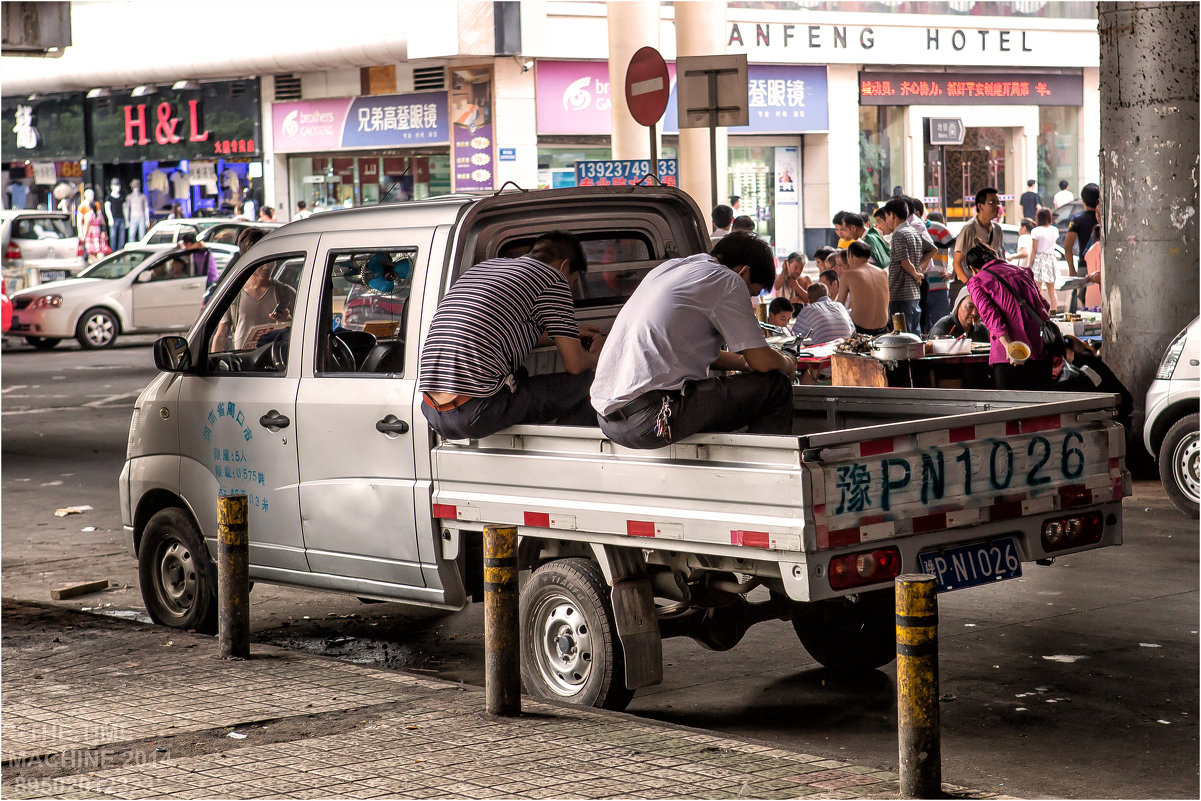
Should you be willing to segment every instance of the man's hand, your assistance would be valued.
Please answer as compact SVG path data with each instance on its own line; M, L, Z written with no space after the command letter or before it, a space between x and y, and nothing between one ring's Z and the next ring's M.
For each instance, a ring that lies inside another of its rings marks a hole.
M605 341L605 337L603 333L597 331L592 337L591 343L588 349L588 352L594 355L599 355L603 346Z
M764 346L751 348L741 352L751 370L757 372L764 372L779 371L791 378L795 376L797 367L795 358L790 357L764 344Z

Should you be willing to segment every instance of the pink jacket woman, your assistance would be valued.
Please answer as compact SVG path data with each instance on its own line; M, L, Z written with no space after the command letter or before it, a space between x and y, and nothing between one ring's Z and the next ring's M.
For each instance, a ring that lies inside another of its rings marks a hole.
M1049 305L1038 290L1029 270L1000 260L991 260L968 281L967 288L985 326L990 333L991 343L989 365L1004 364L1008 362L1005 340L1012 341L1021 340L1031 347L1030 361L1041 361L1047 358L1041 341L1040 323L1048 315ZM1039 318L1024 312L1015 295L1023 298Z

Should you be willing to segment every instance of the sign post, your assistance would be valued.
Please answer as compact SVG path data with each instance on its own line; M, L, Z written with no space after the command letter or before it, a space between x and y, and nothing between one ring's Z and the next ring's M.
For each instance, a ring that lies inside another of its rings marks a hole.
M656 125L666 109L670 93L670 81L666 64L660 53L654 47L646 46L639 49L632 57L626 72L625 95L627 106L636 122L649 127L651 173L658 177L658 155Z
M961 118L928 118L930 144L939 146L940 156L940 202L945 219L949 219L947 210L946 181L946 145L958 146L962 145L965 135L965 128Z
M682 57L676 59L679 111L679 128L709 127L710 131L710 149L712 206L716 206L718 198L717 177L716 127L744 126L749 124L749 98L746 54Z

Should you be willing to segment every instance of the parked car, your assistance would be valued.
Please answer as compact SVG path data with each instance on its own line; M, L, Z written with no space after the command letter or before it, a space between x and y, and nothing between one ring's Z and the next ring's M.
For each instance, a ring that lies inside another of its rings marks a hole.
M1181 512L1194 518L1198 518L1201 499L1201 443L1199 439L1199 410L1201 406L1201 363L1199 351L1201 347L1201 318L1197 318L1173 339L1162 358L1155 377L1146 394L1143 432L1144 444L1150 454L1157 459L1162 483L1168 496Z
M3 278L0 278L0 331L7 332L10 328L12 320L12 304L7 294L7 285Z
M281 223L255 222L240 220L222 220L218 224L209 226L200 231L197 236L197 240L211 245L215 244L226 245L237 248L237 237L247 228L261 229L265 231L273 230L279 227Z
M139 240L128 243L127 247L134 246L173 244L177 242L182 234L189 231L196 234L198 239L205 230L220 225L235 222L228 218L182 218L180 219L166 219L154 224Z
M1062 247L1072 216L1078 213L1085 210L1082 200L1076 199L1053 210L1053 223L1059 230L1059 235L1057 241L1058 245Z
M82 239L78 237L71 216L65 212L26 210L0 210L0 249L3 255L3 272L10 286L15 290L73 276L86 266L86 256Z
M187 330L200 310L207 276L190 274L179 248L141 247L124 249L94 264L77 277L49 283L15 293L12 298L14 315L9 335L22 336L37 349L52 349L64 338L75 337L84 349L110 348L122 334L169 332Z

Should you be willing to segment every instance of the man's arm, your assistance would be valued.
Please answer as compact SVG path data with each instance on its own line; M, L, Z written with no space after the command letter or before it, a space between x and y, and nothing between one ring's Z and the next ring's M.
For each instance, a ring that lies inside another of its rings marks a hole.
M739 353L734 353L727 351L721 351L715 361L710 365L712 369L718 370L737 371L745 372L751 370L745 358Z
M1065 236L1064 247L1065 260L1068 268L1069 275L1075 275L1074 255L1077 235L1074 230L1069 229Z
M791 378L795 376L797 367L795 358L791 358L767 345L740 351L750 369L755 372L765 372L778 371Z
M585 350L580 340L569 337L553 337L553 342L563 360L566 371L574 376L595 369L604 340L603 334L595 334L593 339L591 347Z

